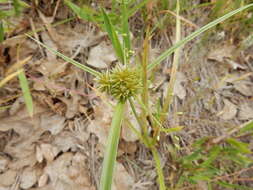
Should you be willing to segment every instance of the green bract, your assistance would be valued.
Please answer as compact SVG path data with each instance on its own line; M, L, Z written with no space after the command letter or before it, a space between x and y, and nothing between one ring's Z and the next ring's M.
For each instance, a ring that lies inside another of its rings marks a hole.
M134 68L128 68L124 66L118 66L109 71L107 71L103 73L99 76L97 80L99 84L99 90L113 96L115 98L121 101L125 101L129 98L133 96L137 95L142 87L140 72L138 72L138 69Z

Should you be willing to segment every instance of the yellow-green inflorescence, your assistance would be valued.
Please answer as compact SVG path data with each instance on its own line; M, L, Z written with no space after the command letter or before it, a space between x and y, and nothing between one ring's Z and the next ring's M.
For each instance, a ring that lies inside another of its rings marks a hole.
M113 96L115 98L121 101L125 101L129 98L138 94L142 88L141 75L140 71L136 68L132 68L124 66L116 66L116 67L111 70L112 71L107 71L103 73L99 76L97 80L99 84L99 90Z

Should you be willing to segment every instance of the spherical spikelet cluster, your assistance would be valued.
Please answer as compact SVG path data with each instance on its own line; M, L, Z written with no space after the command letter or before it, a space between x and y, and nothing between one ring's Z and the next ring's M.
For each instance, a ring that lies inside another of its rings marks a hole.
M134 68L128 68L124 66L118 66L111 70L112 71L107 71L101 74L97 80L99 84L99 87L100 91L105 92L108 94L121 101L125 101L129 98L136 95L140 92L141 86L142 88L141 81L140 72L138 72L138 70Z

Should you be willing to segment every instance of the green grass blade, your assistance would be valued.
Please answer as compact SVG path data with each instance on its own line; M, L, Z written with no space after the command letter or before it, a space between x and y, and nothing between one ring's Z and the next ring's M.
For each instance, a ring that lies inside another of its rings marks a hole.
M15 14L18 15L21 13L21 8L22 8L19 0L13 0L13 3Z
M147 5L145 4L151 0L144 0L132 8L128 11L128 18L132 16L141 8L145 5Z
M0 22L0 43L4 41L4 29L3 24L4 23Z
M247 5L230 12L219 18L211 22L197 30L185 38L180 41L170 48L164 52L152 63L148 66L148 70L150 71L153 69L176 50L176 49L180 47L186 43L190 41L204 32L208 30L213 27L229 18L238 13L248 8L253 6L253 3Z
M103 167L100 181L100 185L99 190L111 190L111 187L113 178L113 174L117 155L117 152L120 134L121 128L122 118L123 120L124 107L125 103L123 102L118 102L117 106L116 106L111 125L108 139L103 162Z
M232 190L232 189L245 190L252 190L252 187L248 187L243 185L240 185L228 183L224 181L217 181L219 182L214 182L216 183L223 187L224 187L228 188Z
M123 49L118 37L117 33L110 19L106 13L104 9L102 9L102 12L104 20L104 25L110 39L114 48L115 52L119 59L124 65L125 63L125 58Z
M167 133L179 132L180 131L185 127L181 126L177 126L179 127L165 128L160 128L161 131Z
M241 134L245 132L249 131L253 129L253 120L252 120L248 122L247 122L240 131L240 135Z
M97 23L97 21L94 17L97 13L97 12L89 7L85 6L84 6L81 8L75 4L68 0L66 0L64 1L67 6L79 17L85 20L90 21L96 23Z
M238 149L241 153L250 154L251 152L250 147L249 149L249 144L241 142L233 138L230 138L226 139L226 142L233 146L234 148Z
M29 88L28 82L24 72L24 70L21 70L23 71L18 74L18 76L19 80L23 95L27 110L28 110L30 116L32 117L33 115L33 102L31 94Z
M219 155L220 151L221 153L221 148L218 146L214 146L210 151L209 156L208 154L208 159L206 160L202 163L201 163L199 167L209 167L215 160Z
M156 148L154 147L151 148L151 149L153 157L155 161L156 169L158 176L158 178L159 190L166 190L165 179L164 180L163 170L161 165L161 161L158 153Z
M52 53L60 57L64 60L68 62L85 71L97 77L100 75L100 72L97 71L87 66L83 65L80 63L68 57L53 49L49 47L37 40L31 36L27 34L25 35L27 36L39 44L43 47L50 51Z
M127 55L128 55L131 49L130 32L128 18L127 9L126 5L125 0L122 0L121 8L122 16L122 22L121 20L122 24L123 34L124 48L126 49ZM129 56L126 57L129 58Z

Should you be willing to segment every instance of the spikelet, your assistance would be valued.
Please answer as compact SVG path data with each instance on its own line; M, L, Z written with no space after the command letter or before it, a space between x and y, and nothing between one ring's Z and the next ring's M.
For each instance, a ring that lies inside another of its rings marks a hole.
M101 74L97 80L99 84L99 90L113 96L115 98L121 101L125 101L129 98L138 94L140 91L142 87L140 72L135 68L131 68L124 66L116 66L116 67L111 70L112 71L107 71Z

